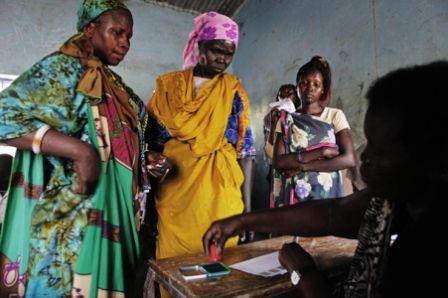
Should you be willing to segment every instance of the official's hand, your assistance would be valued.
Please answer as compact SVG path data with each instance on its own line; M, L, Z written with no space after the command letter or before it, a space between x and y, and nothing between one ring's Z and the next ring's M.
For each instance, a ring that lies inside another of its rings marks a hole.
M90 195L94 193L97 185L101 170L100 165L100 161L99 157L97 153L92 146L86 143L82 142L79 146L77 152L79 152L76 157L73 161L73 168L77 175L77 182L75 180L72 188L72 192L85 195Z
M204 251L205 251L206 255L209 255L209 248L212 243L215 243L216 247L216 252L221 253L228 238L236 235L240 232L239 228L240 224L239 216L237 215L225 219L213 222L205 233L202 238Z
M330 287L319 273L316 267L313 259L310 254L303 249L300 245L295 242L284 244L282 248L279 252L279 261L290 273L294 270L298 270L301 275L298 287L295 287L295 297L332 297ZM305 279L303 274L308 273Z
M290 243L285 243L282 248L279 252L279 262L290 272L295 269L298 269L300 272L300 268L311 267L315 266L314 261L309 253L304 250L298 243L294 242Z

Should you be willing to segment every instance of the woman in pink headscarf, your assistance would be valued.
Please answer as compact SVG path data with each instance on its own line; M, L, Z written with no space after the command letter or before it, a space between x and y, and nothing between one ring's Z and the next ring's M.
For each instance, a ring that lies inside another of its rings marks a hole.
M209 12L199 16L194 19L195 27L193 31L189 34L189 38L185 46L183 54L184 62L183 68L185 69L194 67L198 64L200 55L199 46L199 41L206 41L221 40L234 45L233 52L234 52L238 45L238 25L231 19L224 15L214 12Z
M231 19L215 12L209 12L194 18L195 28L190 34L184 50L184 69L162 75L157 79L155 92L147 105L160 126L156 136L156 144L164 144L159 150L174 164L174 168L160 184L156 196L156 207L158 214L157 258L163 258L186 254L202 252L201 237L211 222L226 217L250 210L251 173L253 172L255 149L251 130L249 126L249 101L240 79L233 75L224 72L232 61L238 42L238 25ZM238 238L231 240L229 245L236 245Z

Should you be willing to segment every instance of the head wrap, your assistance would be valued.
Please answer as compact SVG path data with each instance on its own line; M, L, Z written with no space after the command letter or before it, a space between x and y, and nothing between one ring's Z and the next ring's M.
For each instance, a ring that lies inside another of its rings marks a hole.
M190 33L183 52L184 63L183 68L186 69L194 66L198 63L199 57L199 49L198 42L204 40L225 40L233 42L237 48L238 42L238 25L233 20L226 16L215 12L208 12L197 16L194 20L195 28Z
M119 0L84 0L81 4L78 10L78 15L77 28L78 32L81 32L85 26L105 12L115 9L123 9L129 11L129 9Z

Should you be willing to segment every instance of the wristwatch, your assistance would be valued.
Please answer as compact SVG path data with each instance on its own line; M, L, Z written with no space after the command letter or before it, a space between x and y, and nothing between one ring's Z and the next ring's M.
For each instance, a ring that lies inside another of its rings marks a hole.
M300 272L297 270L293 270L290 275L291 282L293 286L297 286L299 284L301 276Z
M301 279L303 274L307 272L314 271L317 269L313 266L307 266L301 269L300 270L300 271L296 269L291 271L290 278L291 282L293 286L297 286L299 283Z

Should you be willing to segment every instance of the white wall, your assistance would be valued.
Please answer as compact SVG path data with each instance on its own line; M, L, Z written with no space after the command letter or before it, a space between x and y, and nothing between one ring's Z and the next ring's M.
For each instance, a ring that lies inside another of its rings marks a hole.
M67 39L76 32L77 10L81 0L0 0L0 73L18 75L27 69L38 60L56 50ZM144 101L148 99L154 87L156 76L166 72L179 69L182 64L182 50L188 34L193 27L193 21L194 15L135 0L124 1L134 15L134 35L131 41L131 48L125 59L119 66L114 68Z
M373 80L394 68L448 58L448 1L444 0L289 0L266 0L252 1L248 0L237 16L237 20L242 26L242 36L237 55L233 64L234 72L243 79L250 95L255 119L260 129L262 115L268 110L267 103L272 100L279 86L288 82L294 83L298 68L305 63L314 55L319 54L327 57L333 71L333 99L331 105L343 108L353 126L353 133L357 143L363 140L362 123L365 103L364 94Z
M448 0L261 0L255 1L247 0L235 19L241 24L241 38L238 52L233 63L233 71L242 78L251 101L252 121L259 157L257 161L257 181L265 181L267 167L263 161L262 118L268 111L268 102L272 101L280 85L286 83L295 83L297 70L315 54L326 56L332 68L333 78L333 98L330 106L342 108L346 114L350 123L355 144L360 145L364 141L363 122L366 105L364 97L369 85L378 77L395 68L448 58ZM254 196L258 201L267 203L267 184L259 183L256 188Z

